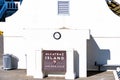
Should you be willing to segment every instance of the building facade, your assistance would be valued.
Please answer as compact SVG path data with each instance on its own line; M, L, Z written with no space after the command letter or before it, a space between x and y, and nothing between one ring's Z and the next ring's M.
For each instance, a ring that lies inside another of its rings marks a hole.
M34 40L33 38L33 42L28 40L29 39L34 36L33 35L37 36L35 38L39 40L49 42L49 38L48 40L43 40L46 39L41 36L49 36L45 34L40 34L33 31L31 30L40 30L40 31L44 29L49 30L53 29L53 31L61 28L65 28L65 30L69 29L74 30L74 29L81 30L90 30L89 34L89 38L86 38L86 43L87 41L86 48L86 70L97 70L97 68L94 64L96 62L100 64L120 64L119 61L119 52L120 42L119 44L120 39L119 24L120 26L119 11L119 7L116 7L119 5L118 1L112 0L84 0L42 0L44 1L36 0L24 0L19 8L19 9L14 15L4 18L7 20L4 22L0 22L0 28L4 33L4 54L7 53L12 54L18 57L19 58L18 67L19 68L26 69L27 67L27 55L30 54L34 53L35 50L38 50L38 48L44 48L43 46L39 47L38 45L37 47L37 43L33 44ZM30 52L31 48L36 44L35 49ZM39 45L42 42L37 41ZM78 33L77 37L81 37ZM29 45L25 43L29 41ZM28 34L30 30L33 34L32 33ZM75 42L74 38L72 42ZM64 41L60 43L64 43ZM81 48L77 49L80 50L80 49ZM86 75L82 76L85 77L85 76Z

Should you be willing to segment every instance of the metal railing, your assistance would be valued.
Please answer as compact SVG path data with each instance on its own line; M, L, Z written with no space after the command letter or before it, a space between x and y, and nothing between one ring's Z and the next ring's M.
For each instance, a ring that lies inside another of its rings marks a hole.
M17 3L10 1L12 2L6 2L7 6L7 9L18 9L18 3Z
M4 3L4 5L2 7L0 11L0 20L2 18L7 8L6 5L6 3Z

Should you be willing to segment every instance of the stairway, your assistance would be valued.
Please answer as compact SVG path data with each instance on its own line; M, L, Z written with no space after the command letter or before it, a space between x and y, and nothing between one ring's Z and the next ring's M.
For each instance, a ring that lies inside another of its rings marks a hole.
M110 1L108 0L107 3L109 7L116 15L120 16L120 4L114 0Z
M5 18L12 15L13 14L18 10L18 3L17 3L14 1L7 1L5 2L4 3L4 4L0 6L0 20L1 22L6 20L5 19Z
M6 15L6 17L10 16L15 13L18 9L18 3L16 3L12 1L10 2L6 2L7 6Z
M0 11L0 21L4 21L5 19L5 13L7 8L6 7L6 3L5 3L1 6Z

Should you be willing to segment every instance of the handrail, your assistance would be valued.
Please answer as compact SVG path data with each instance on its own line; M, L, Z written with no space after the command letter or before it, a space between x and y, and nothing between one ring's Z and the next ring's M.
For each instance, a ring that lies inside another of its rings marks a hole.
M6 2L7 6L7 9L18 9L18 3L16 3L12 1L8 2Z
M0 19L1 19L7 8L6 9L6 4L5 2L0 11Z
M112 0L106 0L107 3L109 7L116 15L120 16L120 3L116 2L118 1Z

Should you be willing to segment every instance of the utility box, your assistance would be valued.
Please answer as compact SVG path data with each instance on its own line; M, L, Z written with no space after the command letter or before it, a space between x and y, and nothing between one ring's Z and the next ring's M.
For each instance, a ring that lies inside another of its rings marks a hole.
M12 58L10 54L6 54L4 55L3 56L3 69L7 70L12 69Z
M3 57L3 68L4 70L17 69L18 65L18 61L19 61L17 57L13 55L9 54L4 54Z

